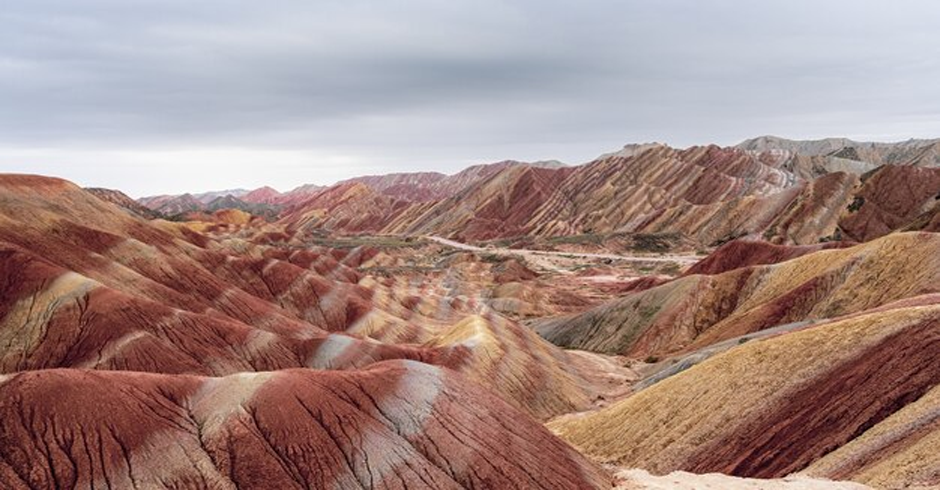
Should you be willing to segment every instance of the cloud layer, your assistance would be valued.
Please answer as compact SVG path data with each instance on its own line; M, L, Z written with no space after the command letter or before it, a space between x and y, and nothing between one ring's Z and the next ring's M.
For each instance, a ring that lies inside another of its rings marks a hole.
M0 12L0 171L51 173L86 184L118 187L135 194L268 184L284 189L307 182L326 183L357 174L411 170L454 171L467 164L500 159L562 159L576 164L628 142L657 140L679 145L712 142L731 144L746 137L769 133L797 137L849 136L873 140L940 136L940 7L928 1L865 2L812 0L760 2L718 0L596 1L518 0L307 1L167 0L34 0L5 3Z

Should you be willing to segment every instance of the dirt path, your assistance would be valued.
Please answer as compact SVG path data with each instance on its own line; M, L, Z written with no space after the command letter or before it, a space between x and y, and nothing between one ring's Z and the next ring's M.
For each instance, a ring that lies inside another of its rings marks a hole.
M628 256L611 254L532 250L524 249L490 248L479 247L435 236L427 236L426 238L443 245L463 250L498 255L521 255L527 257L549 257L595 259L621 261L663 263L676 263L684 266L693 264L701 260L702 256L692 255L686 255ZM560 271L557 267L549 267Z

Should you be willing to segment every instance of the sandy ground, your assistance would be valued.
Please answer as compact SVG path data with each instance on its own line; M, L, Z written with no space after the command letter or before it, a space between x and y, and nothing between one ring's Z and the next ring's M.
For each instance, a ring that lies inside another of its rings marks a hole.
M733 477L721 474L707 474L701 475L684 472L675 472L661 476L654 476L644 470L635 469L619 470L615 474L617 485L614 490L868 490L872 487L852 482L838 482L821 479L817 479L799 475L793 475L779 479L754 479Z

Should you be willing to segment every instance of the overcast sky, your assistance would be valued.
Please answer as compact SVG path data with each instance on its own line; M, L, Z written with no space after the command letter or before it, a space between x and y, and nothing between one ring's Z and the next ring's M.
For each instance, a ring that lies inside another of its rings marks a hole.
M677 146L707 143L733 144L753 135L772 134L798 138L834 136L887 140L940 136L940 4L934 1L788 0L784 1L624 0L615 1L491 0L337 1L283 0L0 0L0 171L40 173L66 177L83 185L119 188L134 196L270 184L283 191L304 183L328 183L355 175L417 170L456 171L470 164L509 159L556 159L578 164L630 142L662 141Z

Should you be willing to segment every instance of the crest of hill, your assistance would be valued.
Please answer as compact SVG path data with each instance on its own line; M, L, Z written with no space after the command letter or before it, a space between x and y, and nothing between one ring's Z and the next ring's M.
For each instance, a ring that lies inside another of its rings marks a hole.
M153 198L147 198L137 201L146 206L166 216L174 216L203 211L206 210L206 203L197 199L191 194L178 195L180 196L160 196Z
M472 219L476 211L482 215L474 221L473 230L483 230L496 220L492 213L510 221L501 225L496 233L505 233L514 228L532 206L555 182L529 182L525 176L546 175L567 169L556 162L539 162L535 164L513 161L505 161L491 164L473 166L451 176L434 173L406 173L357 178L323 189L304 201L286 210L282 215L282 220L291 230L309 234L320 228L327 230L353 233L368 232L375 233L418 232L424 222L445 223L450 219L448 231ZM516 194L503 195L501 199L503 210L498 210L491 199L496 194L506 194L506 189L515 187L514 181L519 177L542 190L528 196L521 187ZM506 214L511 204L514 208L514 216L510 218ZM450 212L457 208L468 212ZM473 231L468 235L476 236L479 232ZM528 201L520 206L522 199ZM436 213L443 213L438 219Z
M570 172L570 168L544 168L525 165L508 165L496 172L433 206L412 222L402 223L402 232L412 234L441 234L465 240L475 240L517 235L526 233L525 225L533 212L539 208Z
M369 186L359 182L350 182L343 184L335 185L322 190L283 214L280 222L294 233L314 233L320 229L355 233L364 232L380 232L399 213L408 208L410 201L399 199L378 192Z
M396 198L414 201L432 201L442 198L437 184L448 177L444 174L435 172L413 172L409 173L394 173L382 175L374 175L358 177L339 182L338 185L353 183L365 184L376 191Z
M156 219L162 217L161 213L155 211L141 204L122 192L117 190L102 188L85 188L86 191L105 201L116 205L124 209L133 215L147 219Z
M202 203L207 204L220 197L231 196L239 198L247 194L250 190L238 188L240 189L232 189L216 191L211 191L193 194L194 198Z
M774 264L782 262L822 250L833 248L844 248L854 244L847 242L828 242L814 245L794 246L779 245L757 240L745 240L741 239L728 242L688 269L683 275L714 275L744 267Z
M889 164L928 167L940 167L940 139L911 139L906 141L885 143L879 142L861 142L843 138L829 138L818 140L793 140L772 136L763 136L741 142L737 147L744 150L758 152L782 151L805 157L826 157L833 160L861 161L877 166Z
M252 215L264 217L270 219L276 218L279 212L279 207L270 204L262 203L247 202L242 199L227 194L226 196L218 197L214 199L206 205L205 211L214 212L228 209L232 209L242 211Z
M471 166L451 176L436 172L422 172L400 173L358 177L344 181L339 183L359 182L365 184L379 192L396 198L419 202L425 202L436 201L452 197L467 187L507 168L520 166L542 168L557 168L566 167L564 163L553 160L549 161L523 162L512 160L505 160L500 162Z
M273 188L268 186L264 186L253 190L241 196L241 200L248 203L261 204L268 204L270 205L277 204L279 199L282 195L280 192Z
M275 199L273 204L278 205L285 209L288 209L296 206L327 187L314 184L305 184L297 187L287 192L283 193Z

